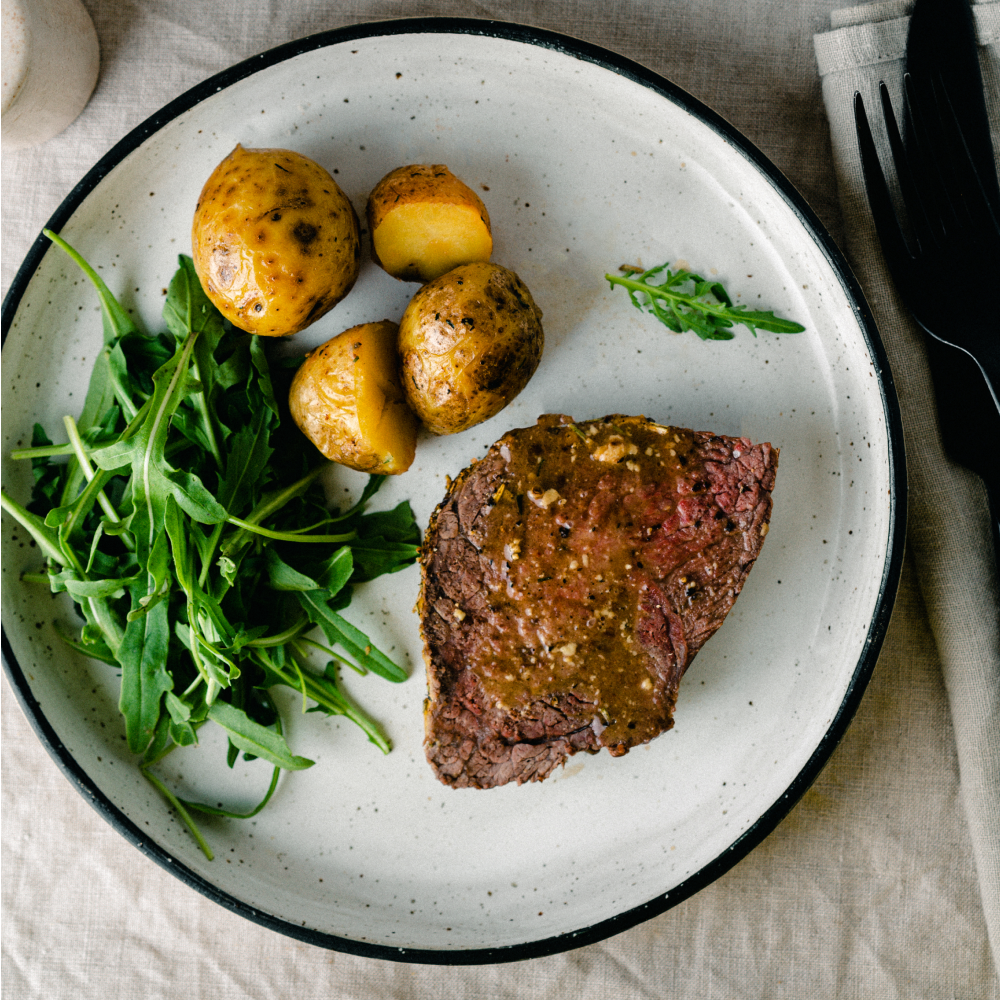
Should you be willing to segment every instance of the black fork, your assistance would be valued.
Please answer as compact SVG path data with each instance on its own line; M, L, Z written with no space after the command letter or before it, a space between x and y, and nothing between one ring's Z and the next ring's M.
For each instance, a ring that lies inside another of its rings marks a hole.
M904 148L885 84L879 84L883 115L909 229L909 244L900 225L880 163L861 95L855 94L855 116L864 177L870 206L889 272L907 309L928 334L943 343L967 353L978 365L1000 410L1000 311L991 303L1000 289L1000 227L940 79L917 82L907 73L904 80L912 139L909 149Z

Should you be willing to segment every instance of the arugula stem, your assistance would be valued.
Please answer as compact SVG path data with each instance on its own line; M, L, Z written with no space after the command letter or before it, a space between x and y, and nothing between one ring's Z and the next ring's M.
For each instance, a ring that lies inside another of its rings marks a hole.
M47 559L66 567L68 560L59 543L56 533L46 526L43 520L30 512L14 500L4 491L0 488L0 508L5 511L27 530Z
M257 815L269 802L277 786L281 770L277 765L273 770L271 781L264 797L253 809L245 813L239 813L185 800L181 800L189 809L216 816L238 819L249 819Z
M51 582L48 574L44 573L38 573L26 572L21 574L20 578L22 582L35 584L50 585Z
M106 599L96 598L88 598L88 605L94 618L104 634L105 642L116 658L124 638L124 630L112 611Z
M304 535L293 532L275 531L261 527L253 522L241 519L231 515L227 517L227 522L252 533L278 540L329 544L343 542L351 540L358 536L356 531L335 535Z
M691 295L672 291L664 287L646 283L626 277L622 277L606 273L605 278L612 284L618 284L632 291L637 292L662 299L670 303L676 303L691 306L711 315L725 319L733 319L732 308L722 304L715 305L702 298L695 298Z
M211 815L239 819L248 819L258 814L269 802L277 786L281 768L274 766L271 780L264 798L253 809L246 813L239 813L186 800L179 800L190 809ZM274 727L279 736L283 735L280 715L273 701L266 692L262 692L266 697L275 714Z
M95 475L75 421L71 415L65 415L63 419L74 453L89 484L94 479ZM97 493L97 500L108 519L115 525L121 524L121 518L104 491L100 489ZM131 552L135 552L135 544L129 532L125 531L119 536L124 546Z
M185 806L160 780L150 773L148 765L140 768L143 775L161 794L174 808L191 833L201 850L209 861L214 860L214 855Z
M371 718L348 702L337 688L337 701L333 700L315 681L309 671L297 670L304 681L304 688L297 688L293 678L279 668L273 668L277 674L282 676L285 684L294 689L303 690L303 694L308 693L308 697L337 714L344 715L360 727L366 734L370 742L374 743L385 755L391 751L391 744ZM298 669L298 662L293 655L293 661Z
M212 534L209 539L209 546L202 564L198 579L198 585L203 588L205 586L212 564L213 557L223 530L225 522L219 522L214 526Z
M297 648L300 644L305 644L319 650L337 661L349 667L364 677L367 672L356 664L329 648L316 641L303 636L298 636L294 642ZM305 655L305 653L300 649L300 654Z
M202 418L210 451L220 472L224 470L225 466L218 446L214 420L205 394L203 390L196 394L196 406ZM192 370L194 378L199 381L201 380L197 359L192 357Z
M12 460L19 461L47 457L76 456L77 451L73 443L37 446L12 450L8 455ZM169 442L164 451L166 457L170 458L179 453L195 445L186 439ZM90 453L81 437L81 444L89 458Z
M196 690L205 679L202 675L198 675L185 690L181 696L182 700L187 697Z
M223 548L222 555L230 556L245 543L247 531L272 514L306 490L325 469L328 465L319 465L296 482L264 499L257 505L241 526L242 530L233 534Z
M37 446L10 451L9 457L13 460L24 460L45 457L72 455L77 453L72 443Z
M313 625L308 618L302 618L292 626L282 632L252 640L244 644L245 647L269 648L284 645L290 641L299 639L302 632L311 629ZM309 641L303 639L299 641Z

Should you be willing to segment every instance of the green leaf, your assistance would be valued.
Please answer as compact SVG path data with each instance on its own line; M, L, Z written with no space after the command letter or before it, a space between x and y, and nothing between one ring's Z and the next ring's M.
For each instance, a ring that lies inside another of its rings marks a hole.
M321 564L321 569L317 575L318 589L324 590L331 597L339 593L352 577L354 570L354 560L351 548L346 545L340 548Z
M801 333L806 328L793 321L780 319L771 312L747 312L745 306L734 306L724 286L720 282L708 281L698 274L682 269L672 272L664 264L644 271L640 268L623 266L624 275L605 274L612 288L619 285L625 288L633 306L654 315L658 320L674 332L693 331L703 340L731 340L734 335L727 330L734 325L745 325L755 337L757 328L776 333ZM659 283L651 280L665 272L666 276ZM690 292L680 291L684 285L694 285Z
M282 591L314 591L320 589L320 584L311 578L299 572L282 560L272 546L268 546L265 553L265 557L269 581L272 588Z
M362 539L369 537L396 542L406 542L416 544L420 542L419 529L408 501L403 501L391 510L362 515L353 523Z
M353 541L349 543L352 551L356 581L364 582L385 574L397 572L410 566L415 560L419 552L419 546L407 543L390 541L380 538Z
M87 643L80 642L67 635L57 623L56 630L63 642L68 646L84 656L96 659L118 668L118 662L107 645L103 640Z
M250 339L250 353L252 362L257 375L257 384L267 407L272 411L275 417L279 417L280 415L274 392L267 360L260 338L255 336Z
M264 410L255 415L253 424L241 428L228 440L225 470L219 481L218 501L230 514L237 515L253 504L255 495L264 479L269 460L273 452L269 442L271 426L268 411Z
M195 582L189 540L191 527L186 521L173 495L169 495L166 501L164 519L166 534L170 542L174 574L180 587L190 595L193 590Z
M34 480L30 502L27 509L33 513L44 517L50 509L58 504L67 468L66 464L55 464L49 456L32 457L31 463ZM40 424L34 423L31 443L32 447L51 446L51 441Z
M214 353L225 331L224 318L205 293L195 271L192 259L186 255L178 255L178 268L171 281L164 304L163 313L164 323L179 343L183 343L191 332L202 334L197 350L199 365L207 370L215 370Z
M65 589L76 598L118 598L124 594L125 587L135 582L140 574L121 579L108 579L82 580L66 579L65 584Z
M324 590L299 593L299 599L311 621L319 626L330 643L340 645L363 667L391 681L398 683L407 679L407 673L373 645L365 634L328 607L329 595Z
M276 766L290 770L304 769L312 766L314 762L306 758L292 754L283 736L262 726L248 717L246 713L226 702L218 701L209 708L208 717L226 730L232 743L242 750L269 761Z
M143 752L152 740L161 712L162 695L173 688L173 681L167 669L167 660L170 631L167 603L161 602L140 618L127 623L122 642L116 656L122 668L122 677L119 707L125 720L127 742L131 752L138 754ZM134 584L131 588L133 611L140 606L140 599L145 593L145 587Z
M19 504L4 491L0 489L0 506L26 529L32 537L46 558L57 564L65 566L69 561L61 546L57 532L46 525L42 519Z

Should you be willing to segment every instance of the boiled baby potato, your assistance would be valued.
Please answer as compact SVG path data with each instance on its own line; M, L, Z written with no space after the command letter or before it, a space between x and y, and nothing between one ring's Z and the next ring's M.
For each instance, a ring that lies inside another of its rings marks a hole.
M359 273L360 249L359 220L349 200L325 168L299 153L281 149L247 149L238 144L213 172L200 194L192 229L193 260L197 274L209 298L234 325L246 331L265 336L283 336L300 331L331 309L353 286Z
M489 215L481 199L444 165L411 165L398 168L385 176L370 194L367 205L367 218L375 261L390 274L398 279L424 282L432 280L462 264L489 260L492 252L492 239Z
M405 472L414 459L418 423L407 405L400 385L396 347L398 329L395 323L386 320L356 326L331 339L310 353L297 371L290 388L289 405L295 423L327 458L361 472L393 475Z
M538 367L544 345L541 312L524 283L514 272L493 263L473 263L460 266L422 287L411 300L400 322L398 346L401 361L403 387L411 408L432 433L441 434L457 433L497 414L522 390Z

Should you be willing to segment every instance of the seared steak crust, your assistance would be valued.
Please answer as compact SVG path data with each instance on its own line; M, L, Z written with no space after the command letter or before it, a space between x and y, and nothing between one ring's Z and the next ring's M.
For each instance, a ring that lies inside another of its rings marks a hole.
M428 673L425 750L438 779L455 787L487 787L541 780L573 753L607 747L615 757L671 728L679 681L694 655L723 622L758 555L769 524L778 452L770 444L658 425L644 418L615 415L576 424L568 416L546 415L533 427L510 431L456 479L431 518L421 554L422 582L419 610Z

